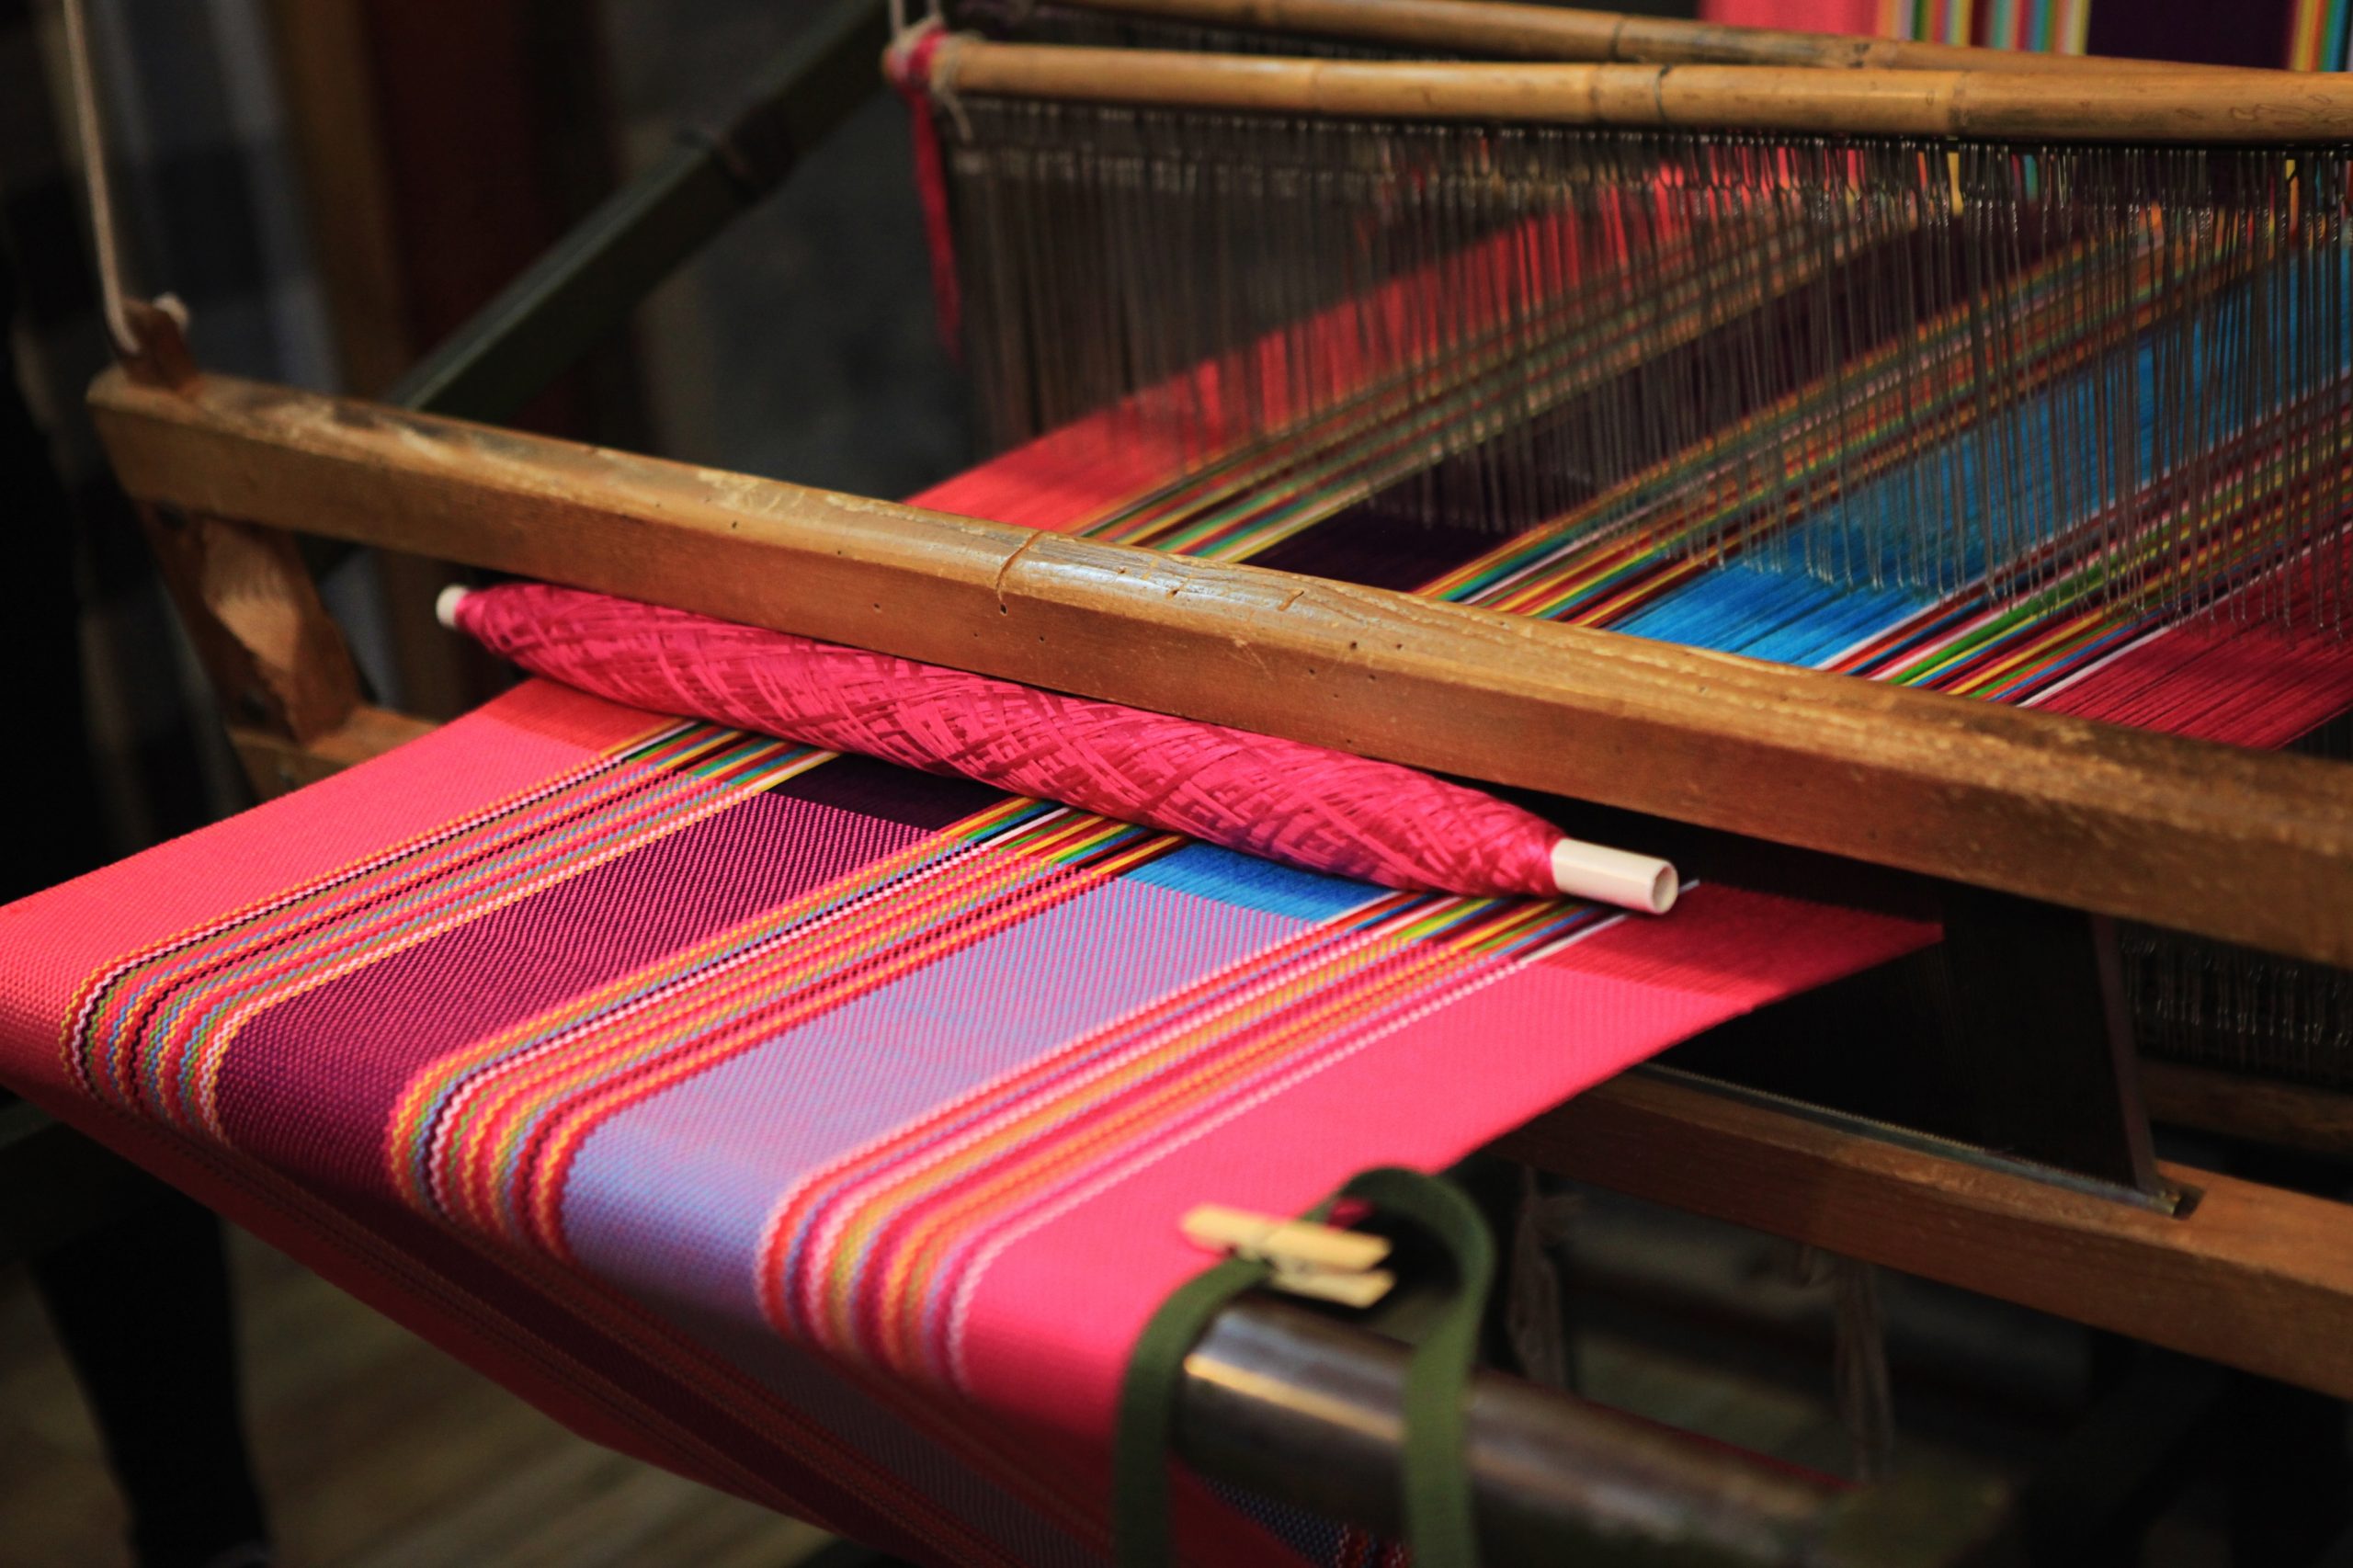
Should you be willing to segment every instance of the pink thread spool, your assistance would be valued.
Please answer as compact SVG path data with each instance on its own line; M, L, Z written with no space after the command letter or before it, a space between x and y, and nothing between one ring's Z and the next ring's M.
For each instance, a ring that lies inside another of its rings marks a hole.
M692 716L983 783L1324 872L1401 889L1483 896L1573 896L1658 915L1673 906L1680 881L1668 861L1565 837L1540 818L1498 799L1392 763L578 590L518 583L481 590L446 589L436 607L442 620L531 671L631 706Z

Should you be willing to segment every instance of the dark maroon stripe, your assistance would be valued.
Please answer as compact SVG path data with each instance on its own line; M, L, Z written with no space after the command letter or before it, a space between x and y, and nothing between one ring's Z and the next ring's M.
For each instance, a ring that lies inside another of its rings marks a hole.
M2132 58L2256 67L2277 67L2286 63L2294 0L2241 0L2226 6L2212 0L2132 0L2132 4L2101 4L2093 6L2087 31L2088 52Z
M1005 798L1001 790L966 778L936 777L864 756L846 756L779 784L771 792L933 833L985 809Z
M1330 580L1401 591L1411 591L1496 548L1506 533L1489 526L1398 520L1370 507L1351 507L1250 555L1249 564Z

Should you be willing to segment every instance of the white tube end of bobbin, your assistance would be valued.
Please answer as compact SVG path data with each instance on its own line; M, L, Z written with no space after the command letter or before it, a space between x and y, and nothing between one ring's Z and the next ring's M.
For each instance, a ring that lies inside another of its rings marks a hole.
M457 608L472 590L461 585L451 585L442 589L437 597L435 603L435 615L439 623L447 629L457 630Z
M1561 893L1655 915L1664 915L1673 907L1680 892L1679 874L1667 860L1564 837L1554 845L1550 857L1553 879Z

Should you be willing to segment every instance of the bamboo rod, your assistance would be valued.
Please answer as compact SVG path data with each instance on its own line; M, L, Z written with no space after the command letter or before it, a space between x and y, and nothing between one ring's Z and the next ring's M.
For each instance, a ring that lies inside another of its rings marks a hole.
M2209 74L2165 68L2062 76L1948 71L1824 71L1802 67L1329 61L989 42L961 35L945 41L930 66L934 93L1346 118L1490 121L1839 134L2185 143L2306 143L2353 140L2353 76L2294 73Z
M2251 72L2246 67L2212 67L2086 55L2072 55L1759 28L1486 0L1057 0L1078 9L1245 31L1264 31L1370 42L1507 60L1998 72L2040 75L2160 70Z
M418 552L1484 779L1582 798L2339 964L2353 962L2353 769L2313 759L2238 750L1306 577L1053 535L216 376L176 393L108 373L93 390L93 409L121 481L134 496L198 512Z

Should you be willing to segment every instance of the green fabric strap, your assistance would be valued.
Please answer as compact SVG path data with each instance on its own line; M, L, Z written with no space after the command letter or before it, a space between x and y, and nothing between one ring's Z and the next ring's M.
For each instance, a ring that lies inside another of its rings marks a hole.
M1449 1254L1456 1283L1455 1293L1414 1350L1404 1391L1403 1514L1416 1568L1475 1568L1479 1561L1471 1481L1467 1462L1468 1392L1495 1266L1495 1247L1480 1210L1450 1181L1407 1169L1383 1166L1358 1175L1342 1191L1416 1226Z
M1116 1560L1120 1568L1169 1568L1176 1559L1169 1524L1169 1460L1185 1358L1206 1332L1215 1314L1238 1296L1268 1278L1272 1268L1261 1262L1235 1257L1211 1269L1174 1291L1152 1317L1133 1350L1122 1380L1115 1432L1112 1520Z
M1409 1363L1404 1393L1403 1516L1417 1568L1475 1568L1478 1561L1471 1485L1466 1463L1467 1392L1495 1268L1495 1245L1479 1210L1445 1179L1402 1168L1382 1166L1354 1177L1340 1192L1411 1223L1444 1247L1453 1265L1456 1290L1420 1340ZM1206 1272L1174 1291L1149 1322L1131 1355L1121 1387L1115 1435L1113 1526L1120 1568L1169 1568L1176 1559L1170 1529L1168 1463L1185 1359L1223 1306L1272 1274L1266 1264L1234 1258ZM1310 1214L1319 1219L1332 1208L1329 1200Z

